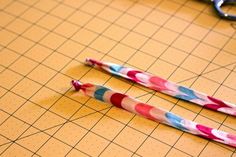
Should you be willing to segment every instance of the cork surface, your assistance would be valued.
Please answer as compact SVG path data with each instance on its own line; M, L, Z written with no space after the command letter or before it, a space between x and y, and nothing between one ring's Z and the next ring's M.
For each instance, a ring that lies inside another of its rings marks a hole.
M100 156L104 157L117 156L125 157L130 156L136 157L145 156L173 157L178 156L188 157L192 156L209 157L221 157L236 156L235 148L207 140L149 120L85 96L81 93L75 93L70 84L71 79L77 79L83 82L89 82L109 87L117 91L125 93L147 103L156 105L194 121L232 133L236 133L236 118L228 115L201 108L200 106L170 97L125 80L84 65L84 61L87 57L99 60L116 63L148 72L230 102L236 103L236 32L235 23L219 19L212 10L212 6L201 1L188 0L59 0L5 0L0 2L0 125L0 156L70 156ZM235 8L226 8L232 12L236 12Z

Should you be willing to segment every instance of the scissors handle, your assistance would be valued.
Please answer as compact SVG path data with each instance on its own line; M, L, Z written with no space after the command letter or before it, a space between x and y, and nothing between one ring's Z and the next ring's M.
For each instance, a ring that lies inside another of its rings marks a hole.
M217 14L223 18L230 20L235 20L236 22L236 15L228 14L224 12L221 8L223 5L232 4L236 3L236 0L213 0L214 6L215 11L216 9Z

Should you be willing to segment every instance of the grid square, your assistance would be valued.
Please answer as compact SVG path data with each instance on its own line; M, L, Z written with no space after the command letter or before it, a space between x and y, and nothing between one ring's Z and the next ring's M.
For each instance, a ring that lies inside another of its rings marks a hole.
M178 10L175 14L175 16L176 16L187 21L192 22L197 16L200 12L192 9L188 7L184 7L186 6L182 7L179 9Z
M70 86L68 86L71 81L71 77L70 79L69 77L59 73L57 75L46 84L46 86L62 94L63 94L67 91Z
M189 53L193 51L199 42L196 40L192 39L188 37L182 36L181 36L173 43L173 47L177 48L186 52Z
M56 92L45 87L42 87L31 99L31 101L42 107L47 109L53 105L61 96L58 92L57 94Z
M73 146L80 140L81 140L88 131L85 129L81 127L74 124L74 123L68 122L70 123L67 123L53 136L63 141L68 144Z
M28 21L32 23L36 23L45 13L41 11L38 11L40 10L33 8L28 9L26 12L23 13L25 14L21 15L21 18L26 19L24 20Z
M161 10L162 11L170 14L174 14L180 7L180 5L181 4L170 1L163 1L163 2L159 4L161 5L158 5L157 9Z
M96 33L89 31L85 29L82 29L76 33L72 38L74 40L80 43L85 45L89 45L98 35ZM84 38L81 38L82 37Z
M144 46L142 46L141 50L147 53L148 54L149 54L157 58L158 57L167 49L167 45L164 44L151 39L147 41Z
M45 36L48 32L48 31L38 26L35 25L31 27L32 28L26 29L28 30L24 32L23 36L28 38L29 39L33 40L33 41L37 42Z
M115 0L111 2L113 3L110 4L110 6L115 8L116 9L123 11L125 11L135 3L131 1L125 1Z
M8 49L9 48L15 51L20 54L23 54L31 48L35 43L34 43L31 41L22 37L18 37L15 41L8 45Z
M25 78L21 80L12 90L14 92L22 96L27 99L31 97L33 95L40 89L41 85L40 85L37 83L32 81L27 78Z
M65 38L54 33L49 33L51 34L48 34L45 38L40 41L40 43L52 49L57 49L64 41L65 43L66 38Z
M128 62L128 64L130 64L137 67L138 68L142 69L143 70L147 70L147 67L148 69L151 64L152 66L152 64L155 60L155 58L149 55L143 53L139 51L137 52L136 52Z
M21 80L22 76L14 72L9 70L6 70L0 73L0 85L5 88L10 89L19 81Z
M7 91L5 88L1 87L0 88L0 97L2 97Z
M50 109L50 111L51 111L58 114L59 115L63 116L61 117L69 118L77 111L81 108L81 104L77 102L66 97L63 97L59 99Z
M213 95L215 91L216 91L220 84L214 82L208 79L201 77L199 77L194 83L192 87L193 88L197 90L198 91L200 91L207 94L208 95Z
M28 7L25 5L19 2L15 1L16 2L11 3L11 5L7 6L8 7L4 9L5 11L11 14L14 14L16 16L20 16Z
M225 36L218 33L214 32L211 31L204 39L203 41L208 44L215 47L222 48L223 48L223 47L228 40L229 38Z
M190 23L183 20L176 18L177 17L172 17L171 19L166 22L164 26L165 28L169 28L169 29L179 33L182 33L188 26L189 24Z
M204 69L205 69L208 64L208 62L201 59L193 56L189 56L183 63L181 66L182 67L185 69L190 70L192 72L194 72L198 74L202 73Z
M128 29L131 29L135 27L140 20L140 19L137 18L128 14L124 14L120 17L118 17L120 18L116 20L115 23L119 25Z
M192 24L182 33L188 36L197 40L203 40L201 39L205 38L206 34L210 31L209 30L203 27L199 26L195 24Z
M103 157L111 156L116 155L116 157L125 157L132 156L132 153L129 151L115 144L111 143L102 153L100 156Z
M75 79L78 79L85 75L89 70L89 67L88 66L84 66L84 64L82 64L77 61L74 60L68 64L62 71L62 73L71 77Z
M77 10L77 11L73 13L74 14L70 16L67 20L80 26L83 26L93 17L87 13L85 13L81 11Z
M111 140L113 140L121 130L124 126L123 124L105 116L92 128L92 131L105 138Z
M40 45L36 45L33 47L28 51L24 54L26 56L38 62L41 62L53 52L54 51L50 49Z
M134 29L134 31L144 35L147 36L152 36L159 28L159 26L155 25L145 21L143 21L139 23Z
M34 127L41 129L39 130L44 130L57 126L62 125L66 120L53 113L49 112L47 112L42 115L44 116L39 117L41 118L37 120L36 123L33 124L33 126L36 126Z
M23 137L16 141L19 144L31 150L31 151L35 151L34 152L38 150L45 142L46 141L50 138L50 136L42 132L37 132L39 133L36 133L27 137ZM38 142L35 142L36 141Z
M193 50L192 54L193 54L199 57L207 60L210 61L216 56L219 51L218 49L211 46L207 44L201 43ZM205 52L207 49L207 53Z
M103 35L108 37L117 41L119 41L124 38L124 36L128 34L129 31L126 29L120 26L114 25L112 25L107 29L106 30L103 34Z
M191 120L192 120L196 117L196 113L193 112L185 108L181 107L177 105L175 105L171 111L173 113L177 115L181 115L181 117Z
M62 69L71 59L70 58L58 53L54 52L53 54L48 57L47 58L44 62L43 60L43 64L47 66L53 68L51 69L57 70L57 71Z
M236 101L236 97L234 93L234 90L230 88L224 86L220 86L220 88L216 91L215 96L216 97L223 100L229 100L230 102L234 102ZM231 125L233 125L232 123Z
M14 140L18 138L29 126L29 125L24 122L21 121L13 117L9 117L0 127L0 132L1 134L9 139ZM13 130L15 131L12 131Z
M170 46L160 58L166 61L175 65L180 65L186 57L187 55L187 54L179 50L175 49L171 47Z
M176 66L161 60L157 60L148 70L148 72L161 77L163 78L167 78L175 71L176 67Z
M89 1L79 9L90 14L95 15L99 13L104 7L105 6L100 3L93 1Z
M109 79L105 84L105 86L112 89L116 91L118 91L122 93L125 93L131 86L130 82L125 82L117 78L113 77Z
M75 10L73 9L72 8L65 5L59 5L51 11L50 14L54 15L61 18L61 19L65 19Z
M167 44L169 45L177 38L179 34L173 31L163 28L162 28L152 37L155 39L162 42Z
M175 148L177 148L193 156L196 156L200 154L200 153L204 148L207 143L207 140L204 139L196 136L185 133L184 132L183 137L182 135L180 139L179 139L175 145Z
M126 36L121 42L130 46L134 48L138 49L146 42L148 38L133 32L131 32L126 35Z
M126 46L122 44L119 44L115 46L109 53L109 55L114 57L120 60L125 62L134 54L136 50L127 46Z
M0 37L1 35L0 42L1 46L6 46L12 42L17 36L17 35L13 33L3 29L0 31Z
M170 148L171 147L154 139L149 137L142 145L138 150L137 153L141 155L142 156L152 156L153 154L157 154L161 157L166 155Z
M147 119L143 117L137 115L127 124L131 127L145 134L148 134L149 135L154 129L157 125L158 123L155 122Z
M114 142L132 151L134 151L142 144L146 137L146 135L144 135L144 134L137 131L129 127L125 127L115 139ZM127 140L128 139L130 140Z
M1 115L0 124L4 123L4 122L10 115L8 113L1 111L0 112L0 117ZM7 143L8 141L8 140L4 138L5 139L1 139L4 137L2 137L1 136L0 141L1 146L3 143Z
M104 54L97 51L97 50L87 47L88 48L83 49L81 53L76 57L76 61L77 60L83 63L84 62L86 58L94 58L95 55L97 60L98 60L104 56Z
M20 155L25 156L32 156L33 154L33 153L26 149L16 144L14 144L10 146L11 147L7 149L2 155L2 157L17 156L20 154Z
M163 99L163 95L162 97L159 92L158 94L153 96L148 100L148 104L152 105L153 106L160 108L162 108L168 111L173 108L175 102L176 104L177 100L176 99L172 97L167 97L170 99L166 99L166 95Z
M58 51L67 56L73 58L82 51L85 47L82 45L74 41L70 40L66 41L58 50Z
M101 119L103 115L99 112L92 112L91 110L89 111L84 115L82 117L81 115L77 118L76 119L74 122L80 126L89 130L93 127L94 127L95 124L97 124L97 122Z
M218 146L218 145L211 142L210 142L205 149L201 152L200 157L209 156L210 153L212 156L231 156L232 154L232 152L220 146Z
M195 23L204 27L208 29L210 29L214 27L218 21L218 17L216 17L203 13L202 13L194 20L194 24Z
M0 109L10 114L11 114L17 110L20 106L24 104L26 100L23 98L11 92L6 93L2 98L1 96L0 103Z
M18 34L22 34L25 30L29 28L31 25L30 23L20 19L17 19L15 20L7 26L8 30L12 31ZM1 18L2 18L2 17L0 14Z
M94 41L93 42L90 47L91 47L99 51L99 52L106 53L112 49L112 48L115 44L115 42L107 38L100 36Z
M18 54L8 49L2 49L0 53L0 64L6 67L7 67L13 63L19 56Z
M226 85L236 90L236 82L234 80L236 77L236 73L231 73L227 78L224 83Z
M39 66L29 73L27 77L41 84L44 84L50 80L56 73L55 71L43 65L39 65Z
M1 10L0 15L1 19L0 24L1 27L4 27L12 21L14 21L12 20L16 18L15 17L6 13L2 11Z
M43 145L43 146L38 152L39 155L42 156L65 156L67 152L72 148L67 145L53 138L51 138L47 143Z
M47 15L41 18L37 23L37 25L41 26L49 30L51 30L55 28L62 20L49 14L47 14Z
M23 75L26 75L34 69L34 68L39 64L27 58L22 56L23 57L21 57L12 64L9 68Z
M42 108L28 101L29 102L27 102L18 110L14 113L14 117L15 116L24 121L28 123L29 124L31 124L39 118L45 111L46 110Z
M228 41L224 48L224 50L232 53L232 54L236 54L235 52L236 46L236 39L230 39L229 42Z
M104 84L111 76L103 72L96 70L93 69L91 70L79 80L83 81L81 82L92 82L96 84Z
M162 124L159 124L157 128L152 132L151 136L165 143L170 145L174 145L177 141L181 135L182 133L182 131L176 129Z
M73 24L66 22L64 22L58 26L58 27L53 31L65 37L70 38L79 28L79 27Z
M46 12L48 12L53 8L58 5L58 2L54 1L50 1L48 2L47 0L43 0L34 5L34 7L35 7Z
M149 7L145 7L147 6L137 3L135 4L130 8L129 8L127 12L132 15L136 16L137 17L143 18L150 12L151 8Z
M108 104L95 99L89 99L86 103L85 105L91 109L96 110L94 111L99 111L104 110L112 106L113 105L110 105Z
M165 24L168 19L169 21L170 15L165 13L154 10L144 19L150 22L154 23L161 26Z
M217 63L215 64L223 66L228 65L234 63L235 63L236 57L236 56L233 55L223 51L220 51L215 58L214 57L213 63Z
M131 120L134 115L134 114L124 110L114 107L110 109L106 114L106 115L115 119L118 121L122 122L123 123L127 123Z
M84 117L89 118L89 116L93 116L96 117L95 113L94 115L94 113L98 112L84 105L80 108L80 110L75 113L71 119L73 119L73 123L74 121L76 124L76 120L80 119L81 118L86 118ZM99 116L97 116L97 117L101 117ZM96 114L99 115L101 114ZM88 101L88 98L87 99Z
M92 31L99 33L102 33L110 24L110 23L105 21L98 18L94 18L88 22L85 27Z
M98 136L93 133L89 132L82 140L81 142L76 145L76 148L92 156L98 156L108 144L108 141L104 139L99 136ZM96 149L94 149L94 146L96 146Z
M123 13L121 11L113 9L114 8L107 7L101 11L97 16L102 18L111 22L113 22Z

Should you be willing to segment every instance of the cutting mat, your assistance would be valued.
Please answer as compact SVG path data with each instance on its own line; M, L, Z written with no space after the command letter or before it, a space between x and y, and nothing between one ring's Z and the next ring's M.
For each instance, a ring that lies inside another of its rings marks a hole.
M86 57L113 62L142 70L231 102L236 103L236 33L235 23L219 19L214 13L210 5L201 1L189 0L61 0L2 0L0 4L0 52L0 156L123 156L156 156L160 157L187 156L212 156L217 157L236 156L235 149L221 144L203 139L178 130L143 118L87 97L80 93L74 92L70 84L71 79L78 79L84 82L89 82L107 86L113 89L130 95L144 102L164 108L185 118L216 128L236 134L236 118L223 114L204 109L196 105L173 98L145 88L126 80L112 76L83 64ZM228 10L232 12L236 11L229 7Z

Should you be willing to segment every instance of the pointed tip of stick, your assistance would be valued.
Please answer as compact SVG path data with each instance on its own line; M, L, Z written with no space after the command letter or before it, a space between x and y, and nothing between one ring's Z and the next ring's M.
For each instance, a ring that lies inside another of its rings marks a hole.
M75 80L72 80L71 83L75 90L78 91L81 89L81 85L82 85L79 81Z

